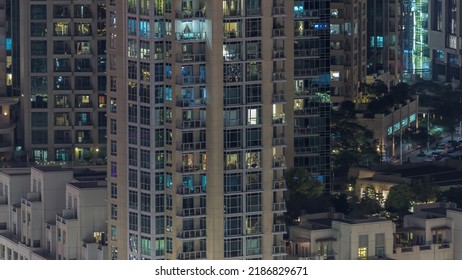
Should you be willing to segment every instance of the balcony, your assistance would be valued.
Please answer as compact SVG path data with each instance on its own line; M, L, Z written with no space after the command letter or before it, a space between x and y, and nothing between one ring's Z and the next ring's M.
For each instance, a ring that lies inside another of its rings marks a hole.
M223 15L225 18L228 17L241 17L242 15L242 10L240 9L227 9L223 11Z
M283 191L287 190L286 181L283 179L277 179L273 180L273 190L282 191Z
M275 16L285 15L285 7L283 6L276 6L278 7L273 7L272 10L272 15Z
M273 159L272 164L273 168L285 168L286 166L286 162L284 158L276 158L278 159Z
M186 63L201 62L205 62L206 60L206 56L204 53L200 54L182 53L184 54L178 54L176 57L176 62L179 63Z
M202 107L206 106L206 99L204 98L178 98L177 103L176 101L176 106L181 107Z
M200 186L185 186L181 185L183 186L178 186L177 189L176 193L180 195L199 195L206 194L206 186L198 185Z
M205 84L206 82L206 77L204 76L186 76L180 75L176 77L176 84L181 85L190 85L201 84Z
M282 92L274 93L272 96L272 102L275 103L285 103L286 101L285 95L284 92L280 91Z
M204 164L187 164L189 165L184 164L180 164L177 169L177 172L182 173L188 173L205 172L206 170L206 165Z
M285 80L285 71L281 70L277 70L273 72L272 80L275 81L280 81Z
M240 31L224 31L223 35L225 39L235 39L242 38L242 32Z
M285 29L283 28L273 28L272 32L272 36L273 38L278 37L285 37Z
M287 232L286 227L286 225L284 224L274 224L273 227L273 233L285 233Z
M181 19L203 18L205 18L206 14L206 12L205 7L204 9L190 10L189 9L185 10L176 11L175 16L176 14L176 18Z
M185 120L181 121L181 120L177 122L177 128L180 129L194 129L205 128L206 126L206 121L204 120Z
M285 57L285 50L282 48L278 49L274 49L273 52L272 58L275 59L284 59Z
M273 246L273 255L286 255L287 253L286 246L284 245L276 245L278 246Z
M186 230L178 232L178 233L177 237L181 239L188 239L205 238L206 236L206 229L198 229L194 230Z
M178 258L180 260L195 260L206 259L206 251L195 251L191 252L185 252L179 253Z
M286 210L286 202L284 201L279 202L273 203L273 211L276 212L286 212L287 208Z
M206 208L204 207L195 207L197 208L192 208L182 209L178 210L177 215L177 216L184 217L190 217L205 216L206 214Z
M272 119L272 123L273 125L278 124L285 124L285 115L286 114L283 113L279 114L273 115Z
M283 136L281 137L273 138L272 141L272 145L273 147L278 146L286 146L286 140L285 136Z
M242 169L242 167L240 163L239 162L235 162L233 163L225 163L224 168L226 170L235 170Z
M176 40L180 41L205 40L206 40L206 32L176 32Z
M201 150L205 150L206 148L206 142L204 141L202 142L191 142L187 143L181 142L177 143L177 150L180 151L188 151Z

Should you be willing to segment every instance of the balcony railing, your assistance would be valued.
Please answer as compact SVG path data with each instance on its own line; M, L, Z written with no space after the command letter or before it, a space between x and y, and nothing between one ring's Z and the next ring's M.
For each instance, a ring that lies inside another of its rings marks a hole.
M242 32L240 31L224 31L223 36L226 39L233 39L242 38Z
M285 254L287 253L286 246L284 245L279 245L277 246L273 246L273 254Z
M274 138L272 140L272 145L275 146L285 146L286 144L286 140L284 136L280 137Z
M195 40L205 40L206 38L206 32L176 32L176 40L182 41Z
M283 114L276 114L278 115L273 115L272 119L272 123L275 124L285 124L285 115Z
M283 93L277 93L272 95L272 101L273 103L286 102L285 94Z
M189 99L179 98L176 103L176 106L181 107L196 107L205 106L206 104L206 99L204 98L193 98Z
M182 54L178 54L176 58L176 62L181 63L202 62L205 62L206 60L206 55L204 54L196 54L184 53Z
M272 9L272 13L273 17L275 15L284 15L285 13L285 7L283 6L276 6L278 7L273 7Z
M186 230L178 232L178 238L186 239L199 238L205 238L206 236L206 229L196 229L194 230Z
M182 19L197 18L202 18L206 16L206 10L204 9L200 9L196 10L184 10L176 11L176 18Z
M204 164L194 164L186 165L180 164L177 169L177 172L184 173L188 173L201 172L206 171L206 165Z
M178 258L180 260L194 260L205 259L206 257L206 251L195 251L193 252L185 252L179 253Z
M273 59L278 59L285 58L285 51L282 47L281 49L274 49L273 52Z
M180 129L188 129L201 128L205 128L206 126L206 121L204 120L181 120L177 122L177 128Z
M206 192L206 186L202 186L201 185L197 186L179 186L177 187L177 191L176 193L180 195L188 195L201 194L205 194Z
M206 77L204 76L185 76L181 75L176 77L176 84L181 85L187 85L202 84L206 83Z
M223 16L226 17L241 17L242 15L242 10L238 9L230 9L223 11Z
M285 29L283 28L274 28L272 31L272 36L275 37L284 37L285 35Z
M284 201L279 202L273 203L273 211L284 211L288 210L286 208L286 202Z
M286 232L286 225L284 224L274 224L273 227L273 233L281 233Z
M275 179L277 180L273 180L273 190L285 190L287 189L286 182L284 179Z
M273 72L273 81L281 80L285 80L285 71L277 71Z
M177 143L177 150L180 151L186 151L201 150L205 150L206 148L206 142L204 141L202 142L193 142L187 143L181 142Z
M204 207L196 207L198 208L193 208L181 209L177 212L177 216L186 217L201 216L205 216L206 214L206 208Z

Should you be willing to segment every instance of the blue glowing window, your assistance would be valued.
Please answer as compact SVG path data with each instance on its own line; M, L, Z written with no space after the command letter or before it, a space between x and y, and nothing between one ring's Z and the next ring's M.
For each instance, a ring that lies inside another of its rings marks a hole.
M6 49L7 51L11 51L12 49L12 39L10 38L6 38Z

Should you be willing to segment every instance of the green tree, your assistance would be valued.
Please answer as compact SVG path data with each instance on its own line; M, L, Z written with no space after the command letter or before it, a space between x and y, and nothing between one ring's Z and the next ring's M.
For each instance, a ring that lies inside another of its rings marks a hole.
M312 197L317 197L321 195L324 189L324 185L318 180L312 177L309 172L305 169L301 168L292 168L285 174L285 178L288 190L290 196L294 195L298 195Z
M356 197L351 197L349 201L351 209L348 216L354 218L363 218L380 213L384 209L382 208L383 198L381 193L375 191L375 190L372 186L368 186L363 190L362 195L360 199Z
M412 204L413 197L411 193L409 185L405 184L401 184L390 188L387 198L385 202L385 209L390 212L398 215L399 216L404 213L408 213L409 209Z
M426 203L435 201L438 196L438 187L434 184L433 179L429 176L425 176L413 179L409 185L409 189L413 199L415 202Z
M345 119L332 124L331 131L331 145L333 153L333 166L334 172L337 177L341 177L346 176L348 171L351 166L368 166L373 163L378 162L380 158L376 149L377 145L377 140L374 139L373 132L359 124L355 120Z
M312 177L308 171L302 168L294 168L287 171L285 175L286 184L288 190L286 194L287 204L287 215L291 221L300 216L302 210L308 213L324 212L329 210L330 205L329 198L322 196L324 185L319 181Z

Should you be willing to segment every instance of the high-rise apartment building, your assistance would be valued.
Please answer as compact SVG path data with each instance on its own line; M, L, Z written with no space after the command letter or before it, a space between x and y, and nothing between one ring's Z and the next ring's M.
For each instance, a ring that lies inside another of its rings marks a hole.
M331 67L330 71L332 103L337 104L345 100L352 100L358 97L358 90L361 82L365 82L366 78L367 45L366 42L366 4L367 0L356 0L354 1L346 0L331 1L331 8L330 13L331 19L330 30L331 40L330 44L331 52Z
M18 98L12 97L11 90L11 58L12 46L9 25L9 17L6 16L10 11L6 0L1 0L0 3L0 109L0 161L10 160L13 157L15 144L15 133L18 109Z
M287 232L282 215L286 210L283 193L286 188L283 173L287 167L297 166L307 168L328 186L330 180L329 117L330 113L329 46L329 0L286 1L240 0L193 0L120 1L110 0L107 5L108 27L108 175L109 246L112 259L282 259L286 253L282 235Z
M449 1L435 0L429 2L429 17L428 21L429 27L429 45L431 61L432 79L446 83L451 83L453 87L460 87L462 76L462 65L461 58L462 54L461 50L462 46L462 29L460 25L462 9L462 2L454 0Z
M367 0L367 74L368 82L373 82L375 78L382 80L386 85L391 86L396 84L400 81L403 63L402 60L402 15L401 11L402 5L402 0Z
M21 95L21 109L23 132L20 136L20 143L28 154L30 160L45 162L53 161L62 162L71 162L75 164L102 163L105 155L106 137L106 43L106 4L104 0L60 1L45 0L41 1L29 1L21 1L19 12L19 44Z

